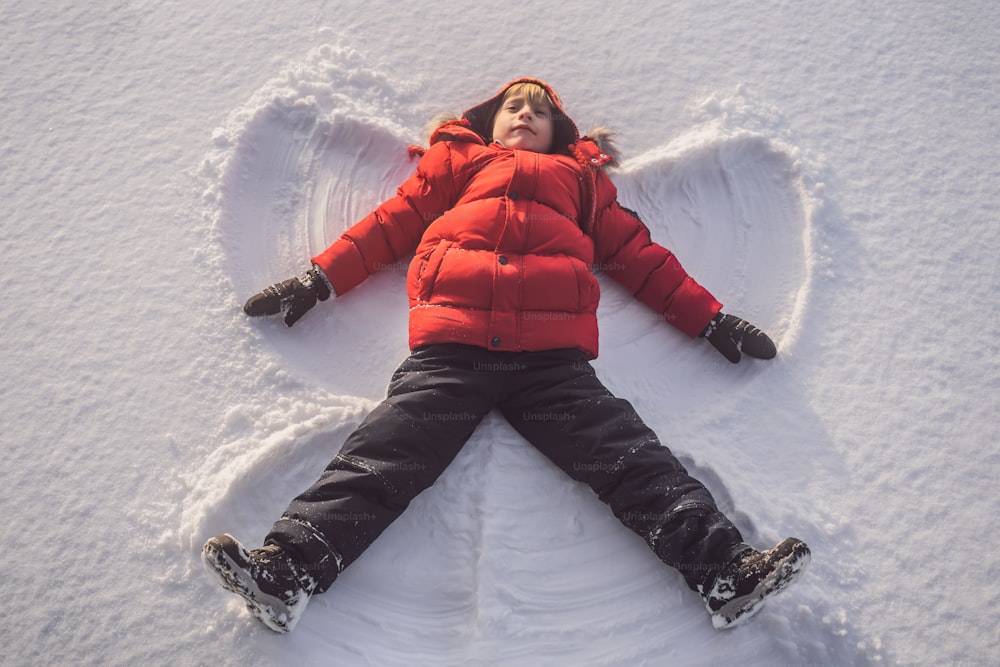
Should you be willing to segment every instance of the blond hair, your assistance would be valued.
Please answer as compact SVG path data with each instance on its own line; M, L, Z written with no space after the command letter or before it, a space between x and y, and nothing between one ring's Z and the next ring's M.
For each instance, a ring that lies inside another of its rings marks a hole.
M551 110L555 110L556 106L544 88L536 83L528 82L522 82L513 85L506 90L500 106L509 99L516 96L525 98L531 106L538 106L543 104Z

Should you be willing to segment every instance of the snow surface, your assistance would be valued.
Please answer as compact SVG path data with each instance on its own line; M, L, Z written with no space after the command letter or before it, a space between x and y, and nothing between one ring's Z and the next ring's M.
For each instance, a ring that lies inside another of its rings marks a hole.
M415 665L1000 664L1000 497L997 492L998 341L1000 5L992 2L677 2L656 8L597 2L496 4L457 1L414 9L388 2L77 3L58 1L0 5L1 292L6 296L0 422L3 565L0 635L4 665L94 664ZM249 322L238 309L250 292L303 270L308 258L387 195L413 166L404 150L436 112L464 109L519 74L539 76L555 85L579 125L610 124L628 158L617 178L622 198L727 306L772 333L780 348L776 361L731 366L705 344L688 341L604 279L598 370L706 483L748 536L762 547L793 534L810 542L814 560L803 580L740 630L714 632L699 600L586 490L565 478L496 416L488 417L444 476L308 609L294 634L279 637L257 624L203 572L197 554L206 537L225 530L257 543L291 497L310 483L381 395L391 371L406 354L404 267L393 267L288 329L278 321Z

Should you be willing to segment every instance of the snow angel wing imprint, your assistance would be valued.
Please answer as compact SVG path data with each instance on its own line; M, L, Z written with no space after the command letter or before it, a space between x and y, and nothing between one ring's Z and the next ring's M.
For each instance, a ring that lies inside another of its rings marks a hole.
M412 142L384 127L349 118L342 118L319 124L314 140L315 148L310 164L308 177L312 187L308 208L306 252L299 255L305 257L314 256L326 248L347 229L394 195L397 189L415 169L417 160L410 155L408 147Z

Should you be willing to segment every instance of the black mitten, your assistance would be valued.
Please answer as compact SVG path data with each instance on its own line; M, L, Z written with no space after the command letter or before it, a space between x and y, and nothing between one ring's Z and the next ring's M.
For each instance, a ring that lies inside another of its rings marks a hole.
M762 331L739 317L719 312L713 319L701 335L709 340L712 345L732 363L738 363L741 359L741 352L758 359L770 359L776 357L776 347L770 338Z
M324 276L314 269L308 271L301 279L294 278L272 285L249 299L244 306L244 312L251 317L274 315L280 313L284 314L284 321L289 328L319 301L326 301L332 294Z

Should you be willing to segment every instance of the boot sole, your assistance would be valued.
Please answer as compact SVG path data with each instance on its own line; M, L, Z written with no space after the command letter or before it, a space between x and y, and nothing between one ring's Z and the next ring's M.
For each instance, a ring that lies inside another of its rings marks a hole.
M713 626L717 629L727 629L740 626L760 610L764 601L768 598L782 591L797 580L810 561L811 555L807 546L800 542L789 555L782 559L770 575L763 579L751 593L732 600L712 615Z
M279 598L261 591L256 582L246 573L245 568L249 561L249 557L235 539L229 536L241 553L242 564L235 559L226 551L225 546L214 539L208 541L202 549L202 559L208 571L213 574L223 588L240 596L245 600L248 611L272 631L283 634L289 632L297 618L290 608Z

